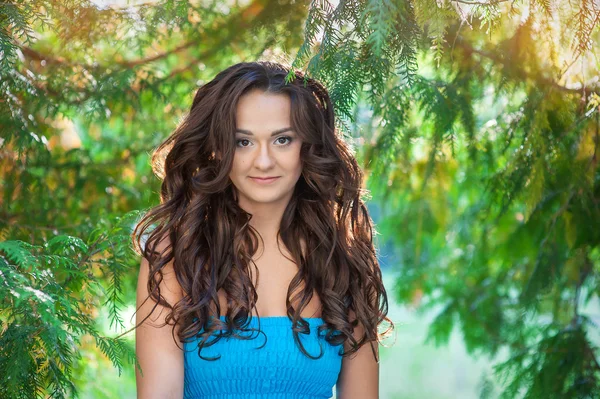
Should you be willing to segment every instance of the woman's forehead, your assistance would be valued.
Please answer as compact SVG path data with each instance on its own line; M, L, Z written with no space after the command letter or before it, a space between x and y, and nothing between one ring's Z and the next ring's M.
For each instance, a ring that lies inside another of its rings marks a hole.
M275 130L290 126L291 116L291 102L288 96L284 94L276 94L253 91L239 98L236 111L236 128L249 131L256 135L269 135Z

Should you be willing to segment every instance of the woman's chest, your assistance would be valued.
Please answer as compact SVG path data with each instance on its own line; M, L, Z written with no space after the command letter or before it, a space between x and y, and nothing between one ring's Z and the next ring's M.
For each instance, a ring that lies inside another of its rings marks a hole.
M305 281L293 281L298 271L298 266L281 254L274 251L266 251L260 257L254 260L256 267L252 264L248 267L252 270L249 274L257 294L256 307L253 311L254 316L257 310L261 317L278 316L287 315L286 301L288 294L288 289L291 289L290 299L295 309L299 308L303 301L301 293L305 290ZM321 302L317 291L313 288L311 299L306 302L301 313L302 318L321 317ZM222 314L226 313L228 299L224 289L219 289L218 294Z

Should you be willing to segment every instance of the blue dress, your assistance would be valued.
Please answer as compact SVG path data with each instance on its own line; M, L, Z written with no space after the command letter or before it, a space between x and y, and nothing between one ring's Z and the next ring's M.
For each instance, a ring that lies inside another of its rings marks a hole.
M202 348L201 355L205 358L211 358L221 355L220 359L212 361L202 359L198 355L198 338L184 343L184 399L304 399L331 398L341 367L341 346L332 346L324 337L326 330L318 334L317 326L324 324L323 318L305 318L309 325L310 334L297 333L306 352L316 358L323 350L323 355L318 359L311 359L301 352L294 339L292 329L292 321L286 316L260 317L260 329L264 334L255 331L239 333L240 335L256 337L246 341L233 337L223 338L211 346ZM250 321L249 327L258 328L258 319L255 315ZM265 345L265 334L268 338Z

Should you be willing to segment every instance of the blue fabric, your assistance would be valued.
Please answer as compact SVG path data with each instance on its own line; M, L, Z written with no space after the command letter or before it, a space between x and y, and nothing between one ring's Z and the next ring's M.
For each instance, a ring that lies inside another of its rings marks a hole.
M326 341L324 337L326 330L318 334L317 326L324 324L323 318L305 318L310 328L310 334L297 334L305 349L311 356L316 357L323 351L323 356L315 361L303 354L293 338L292 321L286 316L260 317L260 329L264 334L256 332L237 332L241 335L254 337L254 339L242 340L234 337L220 338L218 342L209 347L202 348L201 355L206 358L221 355L220 359L212 361L201 359L198 355L198 339L184 343L184 399L302 399L331 398L333 394L332 390L337 380L341 367L341 346L333 346ZM251 317L249 327L258 328L258 317ZM225 320L223 315L220 320Z

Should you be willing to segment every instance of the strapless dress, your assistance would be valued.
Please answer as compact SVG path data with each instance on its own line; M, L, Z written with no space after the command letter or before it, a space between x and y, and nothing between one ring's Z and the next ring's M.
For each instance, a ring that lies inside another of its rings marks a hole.
M184 343L184 399L304 399L331 398L341 367L341 345L333 346L323 338L327 330L319 333L317 328L325 323L322 318L305 318L309 325L310 334L297 334L305 349L311 356L318 357L323 350L323 355L318 359L311 359L301 352L294 339L292 329L292 321L286 316L260 317L260 328L265 334L254 331L237 333L241 335L255 337L249 340L244 340L233 337L221 337L218 342L211 346L202 348L201 355L206 358L211 358L221 355L218 360L211 361L200 358L198 354L198 338ZM258 328L258 319L255 315L250 321L249 327Z

